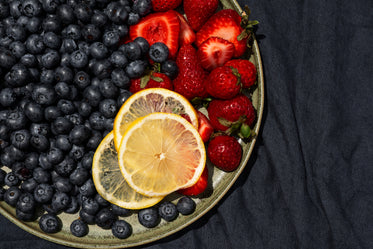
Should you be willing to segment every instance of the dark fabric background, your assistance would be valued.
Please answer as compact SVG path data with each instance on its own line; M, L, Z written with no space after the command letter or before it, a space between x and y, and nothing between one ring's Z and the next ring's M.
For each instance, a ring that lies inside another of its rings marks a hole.
M372 108L373 82L373 0L249 0L239 0L241 7L248 3L252 11L252 18L261 21L257 33L263 61L266 91L265 110L261 131L253 154L245 170L233 187L215 208L189 227L171 236L140 248L212 248L251 248L260 249L327 248L346 249L373 248L373 113ZM38 238L23 231L1 216L0 221L0 248L43 249L50 248L63 249L67 248Z

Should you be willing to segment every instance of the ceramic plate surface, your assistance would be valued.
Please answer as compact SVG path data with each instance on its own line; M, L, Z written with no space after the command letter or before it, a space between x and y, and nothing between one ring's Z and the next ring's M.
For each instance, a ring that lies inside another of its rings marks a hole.
M239 167L236 171L228 173L221 171L209 164L210 185L203 195L194 199L197 204L196 211L192 214L188 216L179 215L177 219L171 222L162 221L156 228L148 229L139 224L136 213L126 217L120 217L132 225L133 233L129 238L122 240L116 238L111 234L111 230L104 230L94 225L89 225L89 234L82 238L78 238L70 234L69 227L72 221L78 218L78 214L73 215L65 214L58 215L63 222L63 226L61 231L55 234L46 234L40 230L37 221L31 222L23 222L18 220L15 215L15 209L4 202L0 202L0 213L21 228L30 233L49 241L67 246L81 248L126 248L141 245L155 241L170 235L184 228L194 222L210 210L228 191L245 168L253 149L256 140L254 139L249 143L240 142L243 148L243 154L241 163ZM245 55L256 65L258 73L257 86L254 92L244 92L250 96L257 113L257 121L254 130L258 135L260 128L264 103L264 85L262 65L260 55L258 44L255 40L252 47L252 53ZM234 9L240 13L242 9L235 0L225 2L224 7L222 3L219 8L229 8ZM165 198L176 203L177 199L181 196L175 194Z

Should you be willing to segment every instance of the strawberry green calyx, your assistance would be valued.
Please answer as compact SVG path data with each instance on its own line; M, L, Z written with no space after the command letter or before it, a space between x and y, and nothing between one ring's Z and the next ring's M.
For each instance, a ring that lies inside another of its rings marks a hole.
M250 47L249 42L254 36L254 27L259 24L259 21L255 20L249 20L249 16L251 12L251 11L248 6L245 6L245 11L242 12L241 17L241 26L244 30L242 32L237 38L238 41L240 41L246 38L248 38L248 47Z

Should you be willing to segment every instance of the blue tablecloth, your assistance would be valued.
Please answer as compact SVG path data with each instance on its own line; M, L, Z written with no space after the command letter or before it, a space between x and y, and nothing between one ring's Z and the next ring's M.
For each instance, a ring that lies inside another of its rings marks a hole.
M329 1L315 0L282 0L274 1L252 0L238 0L242 7L247 3L252 10L252 18L260 21L257 32L264 68L266 99L262 129L252 156L245 170L233 187L217 206L199 220L180 232L142 248L199 248L220 249L245 248L266 249L327 248L346 249L373 248L373 105L373 0L333 0ZM67 249L24 232L0 215L0 249L44 249L48 248Z

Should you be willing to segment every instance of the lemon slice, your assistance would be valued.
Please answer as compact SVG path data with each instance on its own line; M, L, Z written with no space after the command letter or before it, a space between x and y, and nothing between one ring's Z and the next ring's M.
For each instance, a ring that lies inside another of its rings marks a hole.
M206 163L206 154L204 144L196 128L184 118L176 114L164 113L152 113L135 120L128 128L124 134L118 152L118 158L121 171L130 186L136 191L144 195L153 197L166 195L179 189L189 187L196 183L201 175Z
M194 127L198 128L198 118L196 110L194 108L186 98L176 92L161 88L153 88L140 91L132 95L121 107L114 121L114 136L115 148L119 151L119 146L123 135L128 126L135 120L138 118L154 112L162 112L178 114L183 114L189 117L190 121Z
M139 209L149 207L154 205L160 201L163 197L148 197L134 191L126 182L121 173L118 162L117 152L114 146L113 138L114 138L113 132L110 132L101 142L94 155L92 167L92 175L94 183L98 193L105 199L110 202L121 207L129 209Z

